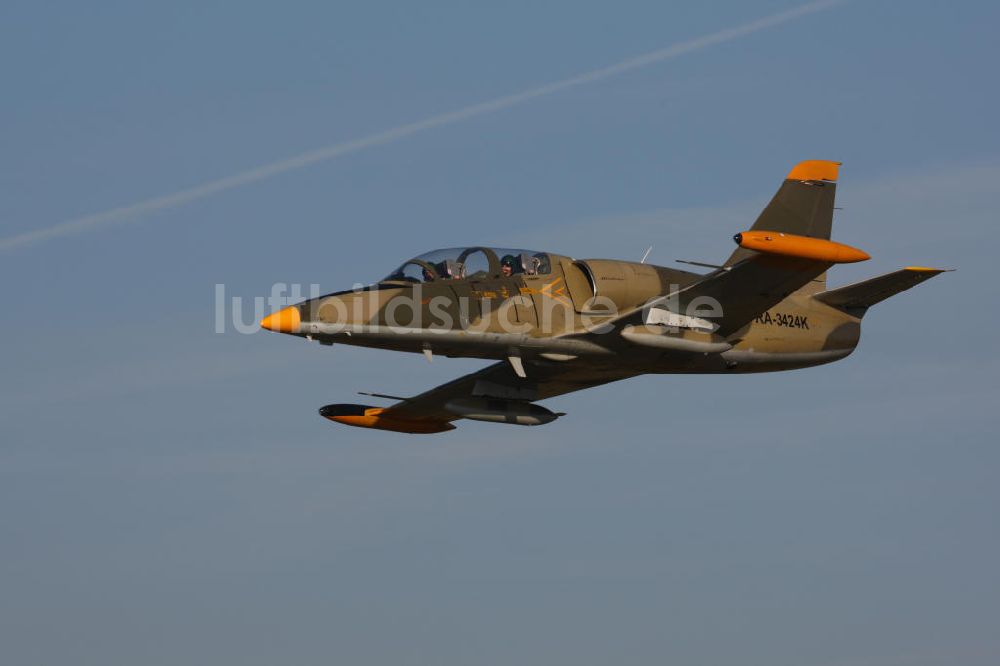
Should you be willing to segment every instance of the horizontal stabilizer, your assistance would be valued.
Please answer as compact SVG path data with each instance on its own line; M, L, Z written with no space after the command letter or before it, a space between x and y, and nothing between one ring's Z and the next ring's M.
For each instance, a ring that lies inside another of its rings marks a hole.
M814 296L817 300L860 317L870 307L896 294L909 289L947 270L922 267L908 267L903 269L847 286L819 293Z

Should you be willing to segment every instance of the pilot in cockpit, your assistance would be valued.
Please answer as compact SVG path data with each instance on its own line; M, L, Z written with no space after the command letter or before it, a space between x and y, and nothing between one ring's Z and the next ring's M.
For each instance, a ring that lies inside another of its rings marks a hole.
M503 277L510 277L515 273L517 264L518 263L517 258L513 255L507 254L501 260L501 272Z

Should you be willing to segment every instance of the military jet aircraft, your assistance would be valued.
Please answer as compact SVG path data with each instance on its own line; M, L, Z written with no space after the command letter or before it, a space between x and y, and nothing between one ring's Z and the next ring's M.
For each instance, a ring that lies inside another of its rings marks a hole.
M713 270L701 273L638 262L601 259L579 260L548 252L474 246L433 251L410 259L379 282L366 287L329 294L275 312L261 321L261 327L330 345L336 343L452 357L471 357L497 360L489 366L412 397L366 394L399 401L387 407L332 403L319 409L320 416L347 425L409 433L437 433L455 429L453 422L464 419L522 425L541 425L563 416L536 403L540 400L648 373L742 373L780 371L819 365L846 358L859 342L861 320L871 306L945 271L915 265L844 287L827 289L826 273L833 265L868 260L867 252L830 240L839 162L812 160L796 164L751 228L734 236L737 248L721 265L687 262Z

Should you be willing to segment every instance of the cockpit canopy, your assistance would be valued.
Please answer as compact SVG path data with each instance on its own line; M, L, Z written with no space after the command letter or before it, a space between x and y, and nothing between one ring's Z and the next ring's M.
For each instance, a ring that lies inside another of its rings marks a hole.
M519 249L476 247L440 249L425 253L407 261L380 282L394 282L417 283L439 280L484 279L517 275L545 275L551 273L551 261L548 253Z

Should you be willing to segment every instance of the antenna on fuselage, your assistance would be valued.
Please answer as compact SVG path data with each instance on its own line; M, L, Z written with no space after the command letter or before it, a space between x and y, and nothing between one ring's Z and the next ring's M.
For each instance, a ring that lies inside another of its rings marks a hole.
M646 250L641 259L639 263L644 264L651 252L653 248L652 244Z

